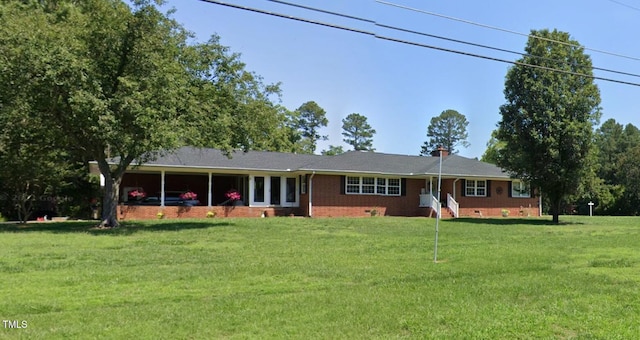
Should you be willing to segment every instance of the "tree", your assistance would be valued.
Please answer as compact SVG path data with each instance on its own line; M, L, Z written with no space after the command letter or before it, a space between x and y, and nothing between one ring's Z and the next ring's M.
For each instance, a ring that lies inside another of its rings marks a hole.
M427 136L429 140L424 142L420 155L429 155L440 146L444 148L452 154L459 152L456 148L459 144L466 148L470 145L466 140L468 136L467 130L468 122L465 116L454 110L445 110L438 116L432 118L427 129Z
M372 151L376 150L372 147L373 139L373 135L377 132L367 123L367 117L356 113L352 113L342 120L343 125L342 126L343 131L342 134L345 138L342 140L346 143L353 146L354 150L358 151L365 150Z
M557 31L533 30L527 43L526 54L507 73L504 93L507 102L499 108L502 118L498 125L498 139L506 144L499 151L498 164L514 176L530 182L533 187L538 188L550 203L550 210L554 222L558 223L562 202L566 195L574 193L594 162L592 150L593 128L600 118L600 97L598 88L593 82L591 61L581 46L566 33Z
M324 150L321 152L323 156L324 155L332 156L341 154L345 152L342 146L339 146L329 145L329 148L326 150Z
M481 157L480 161L493 164L498 164L499 151L503 146L504 142L501 142L497 137L497 130L492 131L490 140L487 143L487 148Z
M0 56L0 78L3 110L23 110L44 122L61 138L65 139L70 151L88 159L94 159L105 180L101 225L118 226L116 211L122 177L129 166L144 163L161 153L183 145L214 146L227 151L236 148L279 148L288 146L287 134L273 129L284 125L282 108L272 102L271 97L280 93L277 85L263 85L260 78L245 70L236 53L231 55L215 36L205 43L190 44L191 34L167 15L159 12L151 0L135 0L132 8L120 0L54 1L27 1L3 2L0 6Z
M327 126L328 122L325 111L315 101L308 101L300 106L296 111L297 117L297 126L301 134L302 152L312 154L316 151L316 144L318 140L327 140L327 135L319 135L319 129Z

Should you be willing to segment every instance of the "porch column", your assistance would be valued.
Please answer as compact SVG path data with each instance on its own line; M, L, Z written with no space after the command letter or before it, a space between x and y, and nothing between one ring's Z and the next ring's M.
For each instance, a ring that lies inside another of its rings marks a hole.
M212 174L210 171L208 174L208 207L211 208L212 204Z
M433 187L432 182L433 178L431 175L429 178L429 186L430 190L430 194L433 198Z
M165 170L161 170L161 198L160 196L161 202L161 207L165 208Z
M313 212L312 195L312 188L313 178L315 174L315 170L309 177L308 184L308 216L311 217L313 216Z

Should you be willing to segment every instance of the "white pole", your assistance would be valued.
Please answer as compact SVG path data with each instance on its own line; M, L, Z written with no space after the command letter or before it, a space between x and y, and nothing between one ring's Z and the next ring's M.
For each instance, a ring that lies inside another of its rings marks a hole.
M208 207L211 208L212 206L212 174L210 171L208 174L208 193L207 197L208 203Z
M441 212L441 204L440 200L441 194L441 184L442 162L442 151L443 151L442 147L438 147L439 155L439 163L438 186L438 194L437 199L438 197L437 212L436 218L435 235L434 258L434 262L437 263L437 254L438 240L439 224Z
M164 208L165 206L165 170L161 170L161 198L160 196L161 202L161 207Z

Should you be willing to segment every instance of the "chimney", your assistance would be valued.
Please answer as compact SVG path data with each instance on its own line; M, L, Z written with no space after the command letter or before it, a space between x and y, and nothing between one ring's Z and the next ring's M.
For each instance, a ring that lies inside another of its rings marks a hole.
M437 149L431 152L431 156L435 157L439 157L440 156L440 152L442 152L442 156L445 157L449 155L449 152L441 146L440 145Z

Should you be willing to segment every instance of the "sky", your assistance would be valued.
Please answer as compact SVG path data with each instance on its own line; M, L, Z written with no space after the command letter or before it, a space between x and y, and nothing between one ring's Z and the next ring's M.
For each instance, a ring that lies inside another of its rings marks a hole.
M261 76L265 83L281 83L281 104L293 111L306 101L316 101L325 111L330 124L320 131L330 139L318 142L317 153L333 144L351 148L342 141L342 119L351 113L364 114L375 131L373 145L377 152L411 155L419 154L431 118L451 108L466 116L469 147L459 147L459 155L472 158L481 157L492 132L501 118L498 107L506 102L503 93L506 74L511 64L380 39L376 37L223 6L199 0L168 0L163 8L175 8L174 18L194 34L196 41L206 41L213 34L220 36L222 44L239 54L247 69ZM640 31L640 0L542 0L532 1L494 0L490 1L466 0L285 0L288 2L371 20L378 24L340 17L265 0L222 0L228 3L375 33L381 36L512 61L519 59L518 55L387 29L380 24L522 53L526 45L528 33L533 29L556 29L567 32L587 49L595 67L640 75L640 46L636 37ZM595 79L601 94L602 122L612 118L623 125L630 124L640 127L640 87ZM594 71L595 76L640 84L640 77Z

